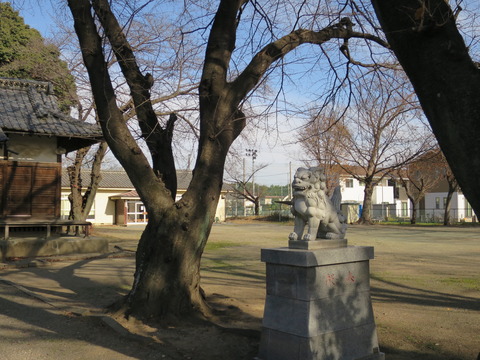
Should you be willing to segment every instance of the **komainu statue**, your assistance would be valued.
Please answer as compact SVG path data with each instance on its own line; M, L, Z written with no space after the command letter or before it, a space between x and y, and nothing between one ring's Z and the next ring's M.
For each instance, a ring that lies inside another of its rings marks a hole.
M336 188L331 199L326 194L326 177L323 169L316 167L310 168L300 168L297 170L292 183L293 196L291 210L295 217L294 230L289 236L290 241L301 240L308 241L317 239L344 239L347 227L345 218L340 210L341 198L340 186Z

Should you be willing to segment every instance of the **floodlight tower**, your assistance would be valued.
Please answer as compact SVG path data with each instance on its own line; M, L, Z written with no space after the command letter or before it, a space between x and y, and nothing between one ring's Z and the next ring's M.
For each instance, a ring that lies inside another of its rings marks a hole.
M257 157L257 150L255 149L246 149L246 156L251 156L252 158L252 196L255 197L255 183L254 178L255 170L254 166L255 160Z

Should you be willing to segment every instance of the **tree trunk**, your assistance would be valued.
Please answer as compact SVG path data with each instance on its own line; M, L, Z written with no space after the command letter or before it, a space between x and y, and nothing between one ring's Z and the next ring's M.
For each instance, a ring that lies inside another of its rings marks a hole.
M480 124L479 119L480 107L480 72L468 53L468 49L456 26L456 19L447 2L443 0L420 1L416 0L372 0L382 27L393 50L412 83L437 140L462 190L477 213L480 213L480 187L477 182L480 177Z
M154 317L163 318L168 315L174 317L186 317L197 314L209 315L209 311L203 297L200 285L200 265L201 257L214 221L222 185L223 165L229 147L222 147L221 143L207 140L200 148L191 184L181 199L162 212L149 211L149 222L140 240L136 257L136 269L133 286L127 298L127 313L143 318Z
M359 224L373 224L371 210L372 212L372 198L374 186L373 181L369 180L371 181L365 181L364 197L362 213L361 216L357 222Z
M411 199L412 211L410 223L413 225L415 225L417 221L417 214L418 202L414 202L413 199Z
M190 207L178 208L174 206L168 214L161 216L149 214L149 222L141 237L137 250L136 261L136 269L133 286L126 300L125 315L133 315L138 318L149 318L153 317L172 320L178 317L187 317L194 314L208 314L208 308L205 303L200 287L200 259L211 227L209 218L188 219Z
M107 142L101 142L95 154L92 166L90 172L89 185L84 188L83 183L86 179L82 178L82 167L85 157L91 148L89 147L78 150L75 156L74 164L68 167L67 170L69 176L71 193L70 192L69 198L71 206L70 215L69 217L74 220L85 221L92 208L96 193L98 189L101 179L101 164L108 148Z
M450 215L451 207L451 202L453 195L453 193L457 191L458 189L458 184L456 180L451 175L448 179L448 176L447 178L449 189L447 195L446 201L445 205L444 220L443 224L446 226L451 224L451 219Z
M451 207L451 201L453 193L448 192L445 205L444 214L443 225L447 226L451 224L451 219L450 215Z
M81 170L83 161L90 148L91 147L86 147L76 151L74 163L71 166L67 167L67 172L69 177L70 189L69 199L70 203L70 210L69 219L75 219L82 220L83 212L83 208L82 179L80 175Z
M260 197L255 197L254 207L255 211L255 215L258 216L260 215Z

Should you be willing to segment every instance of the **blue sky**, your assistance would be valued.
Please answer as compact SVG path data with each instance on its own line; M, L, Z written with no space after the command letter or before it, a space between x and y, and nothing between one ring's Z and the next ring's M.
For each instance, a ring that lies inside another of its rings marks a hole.
M50 0L45 0L41 1L42 6L39 7L36 2L24 1L14 1L10 1L16 10L20 12L20 16L24 18L25 23L41 32L44 37L48 37L51 28L54 24L51 17L50 13L51 5Z

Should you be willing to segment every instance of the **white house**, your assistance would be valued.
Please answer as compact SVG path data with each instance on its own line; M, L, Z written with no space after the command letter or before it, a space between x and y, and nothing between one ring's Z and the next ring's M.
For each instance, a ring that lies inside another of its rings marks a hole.
M383 220L388 217L403 218L408 218L410 211L410 205L404 189L401 185L390 178L385 178L377 180L373 190L372 199L372 219ZM346 205L353 206L357 203L359 216L361 212L363 204L365 187L363 182L356 179L350 174L339 168L339 183L341 188L342 200L342 208L346 208ZM351 217L352 210L348 210L350 223L357 219ZM358 169L359 172L363 170Z
M430 192L425 195L425 198L421 208L420 216L422 221L443 221L444 214L448 192L448 186L445 181L442 181ZM461 191L458 191L453 193L451 201L450 212L450 220L453 222L467 222L476 221L476 216L466 198Z
M109 171L102 171L102 179L94 201L92 209L87 219L94 224L121 225L146 224L148 221L148 215L145 210L144 206L139 197L125 171L121 170L117 171L107 170ZM70 203L67 197L70 193L69 180L64 169L62 175L61 202L61 217L67 219L70 211ZM177 175L178 188L176 198L178 201L186 191L191 179L191 171L187 170L178 170ZM225 221L225 200L226 190L222 190L216 214L216 221ZM84 174L84 178L88 179L88 174Z

